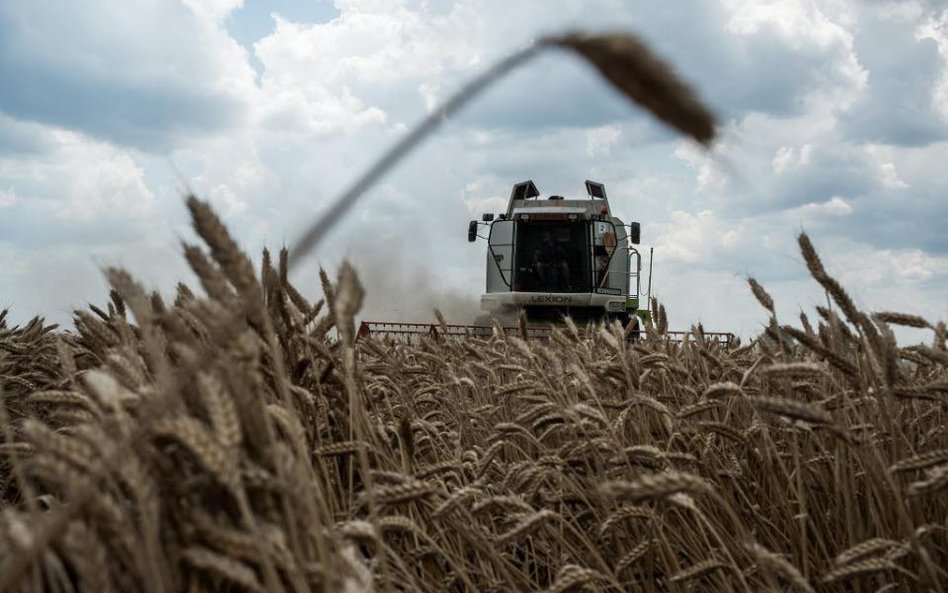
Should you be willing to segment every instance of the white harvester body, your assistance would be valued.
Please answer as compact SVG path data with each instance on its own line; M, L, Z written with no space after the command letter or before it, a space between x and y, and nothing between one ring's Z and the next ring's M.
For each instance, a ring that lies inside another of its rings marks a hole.
M542 198L531 180L514 185L505 213L498 216L486 215L480 225L487 226L486 291L481 297L481 308L498 317L524 308L531 319L554 319L566 315L580 320L614 318L627 322L639 309L639 277L642 259L633 245L639 242L639 223L625 224L612 214L604 185L590 181L586 181L588 196L581 199L567 199L560 196ZM469 227L469 240L476 238L479 224L474 220Z

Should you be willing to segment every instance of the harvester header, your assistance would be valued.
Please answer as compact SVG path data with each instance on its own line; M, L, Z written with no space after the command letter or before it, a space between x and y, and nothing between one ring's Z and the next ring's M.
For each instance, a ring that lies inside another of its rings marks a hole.
M543 198L532 179L513 185L505 212L482 214L481 219L469 221L467 236L471 243L483 238L487 242L485 291L480 298L481 308L485 313L476 324L389 322L363 321L358 336L380 335L408 339L425 336L436 339L491 336L496 331L538 339L550 337L551 325L567 316L580 323L616 320L622 323L630 340L638 339L643 323L650 323L649 298L641 293L642 258L638 250L641 232L639 222L626 223L613 215L604 185L590 180L585 181L587 195L579 198L550 195ZM732 334L724 332L701 332L701 338L727 347L735 340ZM691 333L663 331L663 337L673 341L688 340ZM514 322L524 312L529 325Z

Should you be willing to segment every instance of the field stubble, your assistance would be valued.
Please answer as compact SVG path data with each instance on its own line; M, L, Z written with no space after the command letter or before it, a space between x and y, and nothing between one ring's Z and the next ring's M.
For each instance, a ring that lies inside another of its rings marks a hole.
M669 343L654 327L631 348L618 327L563 327L547 342L529 342L498 332L488 339L402 343L354 338L354 317L364 296L354 270L344 264L335 283L322 273L325 300L310 304L287 280L286 252L256 271L206 204L192 197L188 207L206 247L186 246L185 255L200 279L205 297L180 284L173 303L146 291L122 270L107 272L113 290L107 307L75 312L75 331L61 332L37 319L19 328L0 323L0 426L0 591L518 591L635 590L648 591L944 591L948 561L948 357L945 327L906 313L863 313L825 269L805 234L799 238L804 261L834 303L795 325L780 324L766 289L751 279L751 290L772 318L761 337L729 351L702 339L700 326L687 344ZM901 347L893 337L893 323L931 329L930 344Z

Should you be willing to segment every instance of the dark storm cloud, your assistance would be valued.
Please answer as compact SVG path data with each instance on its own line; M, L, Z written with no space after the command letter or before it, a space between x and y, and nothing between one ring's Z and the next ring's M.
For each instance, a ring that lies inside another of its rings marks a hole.
M767 30L745 35L724 33L732 16L719 3L700 0L687 0L673 3L650 2L637 5L633 12L634 22L651 46L671 63L725 119L751 111L763 112L776 116L798 115L804 107L804 98L827 69L831 67L826 50L808 45L794 47L785 40Z
M948 215L942 207L933 202L916 206L912 210L917 215L906 219L900 207L890 208L873 207L878 201L866 203L866 208L853 224L843 227L840 234L855 240L861 241L881 249L919 249L935 255L948 256L948 240L944 231L948 226Z
M746 212L750 214L758 214L789 209L811 203L819 203L827 201L836 196L860 196L878 188L880 183L875 175L866 173L871 166L863 154L850 150L822 146L811 149L808 164L788 172L780 173L769 182L771 186L766 196L745 195Z
M946 67L933 38L916 38L916 23L867 15L855 32L854 46L861 62L869 71L868 88L840 118L844 133L851 140L910 146L924 145L948 137L948 124L933 106L933 92Z
M877 249L920 249L936 254L948 254L948 241L943 230L948 224L948 211L945 207L945 197L948 193L948 180L928 169L913 169L904 156L883 157L869 153L859 145L826 142L821 146L811 147L804 164L791 164L784 170L776 171L768 158L748 167L745 159L745 182L730 183L715 203L728 205L728 214L734 218L771 219L785 226L783 232L793 234L805 223L813 224L803 219L795 220L791 212L805 213L808 206L826 204L835 199L842 200L852 209L844 217L813 220L828 224L834 236L847 238Z
M687 81L724 122L751 112L765 113L772 117L794 117L808 110L807 100L815 93L831 93L851 86L854 82L838 72L840 63L847 58L849 50L841 38L822 45L779 35L769 25L752 32L736 33L728 31L733 15L717 3L700 0L684 0L676 3L646 2L618 9L616 13L589 11L577 27L588 31L626 29L636 32ZM458 120L473 127L513 129L521 132L566 127L591 127L638 120L652 120L623 99L591 69L574 56L559 52L550 52L531 62L491 89L484 97L459 116ZM657 124L653 124L639 142L664 142L675 136Z
M520 133L530 130L553 130L565 127L594 127L613 122L642 117L602 79L572 56L561 52L551 52L526 66L492 88L477 102L469 107L457 118L460 123L480 128L505 130Z
M19 121L7 116L0 112L0 157L13 156L21 158L31 156L39 156L53 147L48 140L40 131L38 126L25 122Z
M7 114L18 118L51 124L74 130L121 145L132 146L142 150L161 153L172 147L178 139L199 133L207 133L223 129L235 121L235 114L219 107L222 97L211 94L192 93L185 89L158 88L133 84L117 86L72 72L42 71L29 64L12 64L0 58L0 78L22 80L21 84L0 93L0 103Z
M148 2L134 6L114 3L29 2L14 0L0 4L0 81L0 111L15 118L74 130L118 144L163 153L182 136L219 131L236 122L242 110L239 102L216 86L214 78L220 74L207 56L202 55L201 31L194 16L181 4Z

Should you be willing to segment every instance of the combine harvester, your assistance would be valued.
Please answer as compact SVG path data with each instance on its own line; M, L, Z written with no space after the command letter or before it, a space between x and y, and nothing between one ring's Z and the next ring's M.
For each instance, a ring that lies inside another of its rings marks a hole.
M470 221L467 240L474 242L479 238L487 240L486 289L479 302L487 317L509 322L501 328L510 333L521 333L519 325L508 326L522 312L526 314L528 336L542 338L567 315L579 324L618 320L631 340L638 339L641 325L651 322L647 295L640 303L642 258L636 247L640 242L640 225L637 221L626 224L612 214L604 184L586 180L587 197L566 199L556 194L543 199L532 180L513 185L506 211L497 215L484 213L481 221ZM433 337L490 335L494 326L488 322L469 325L363 321L358 336L383 335L406 337L425 335ZM734 337L728 333L706 333L704 337L728 346ZM684 339L685 332L668 332L669 339Z

